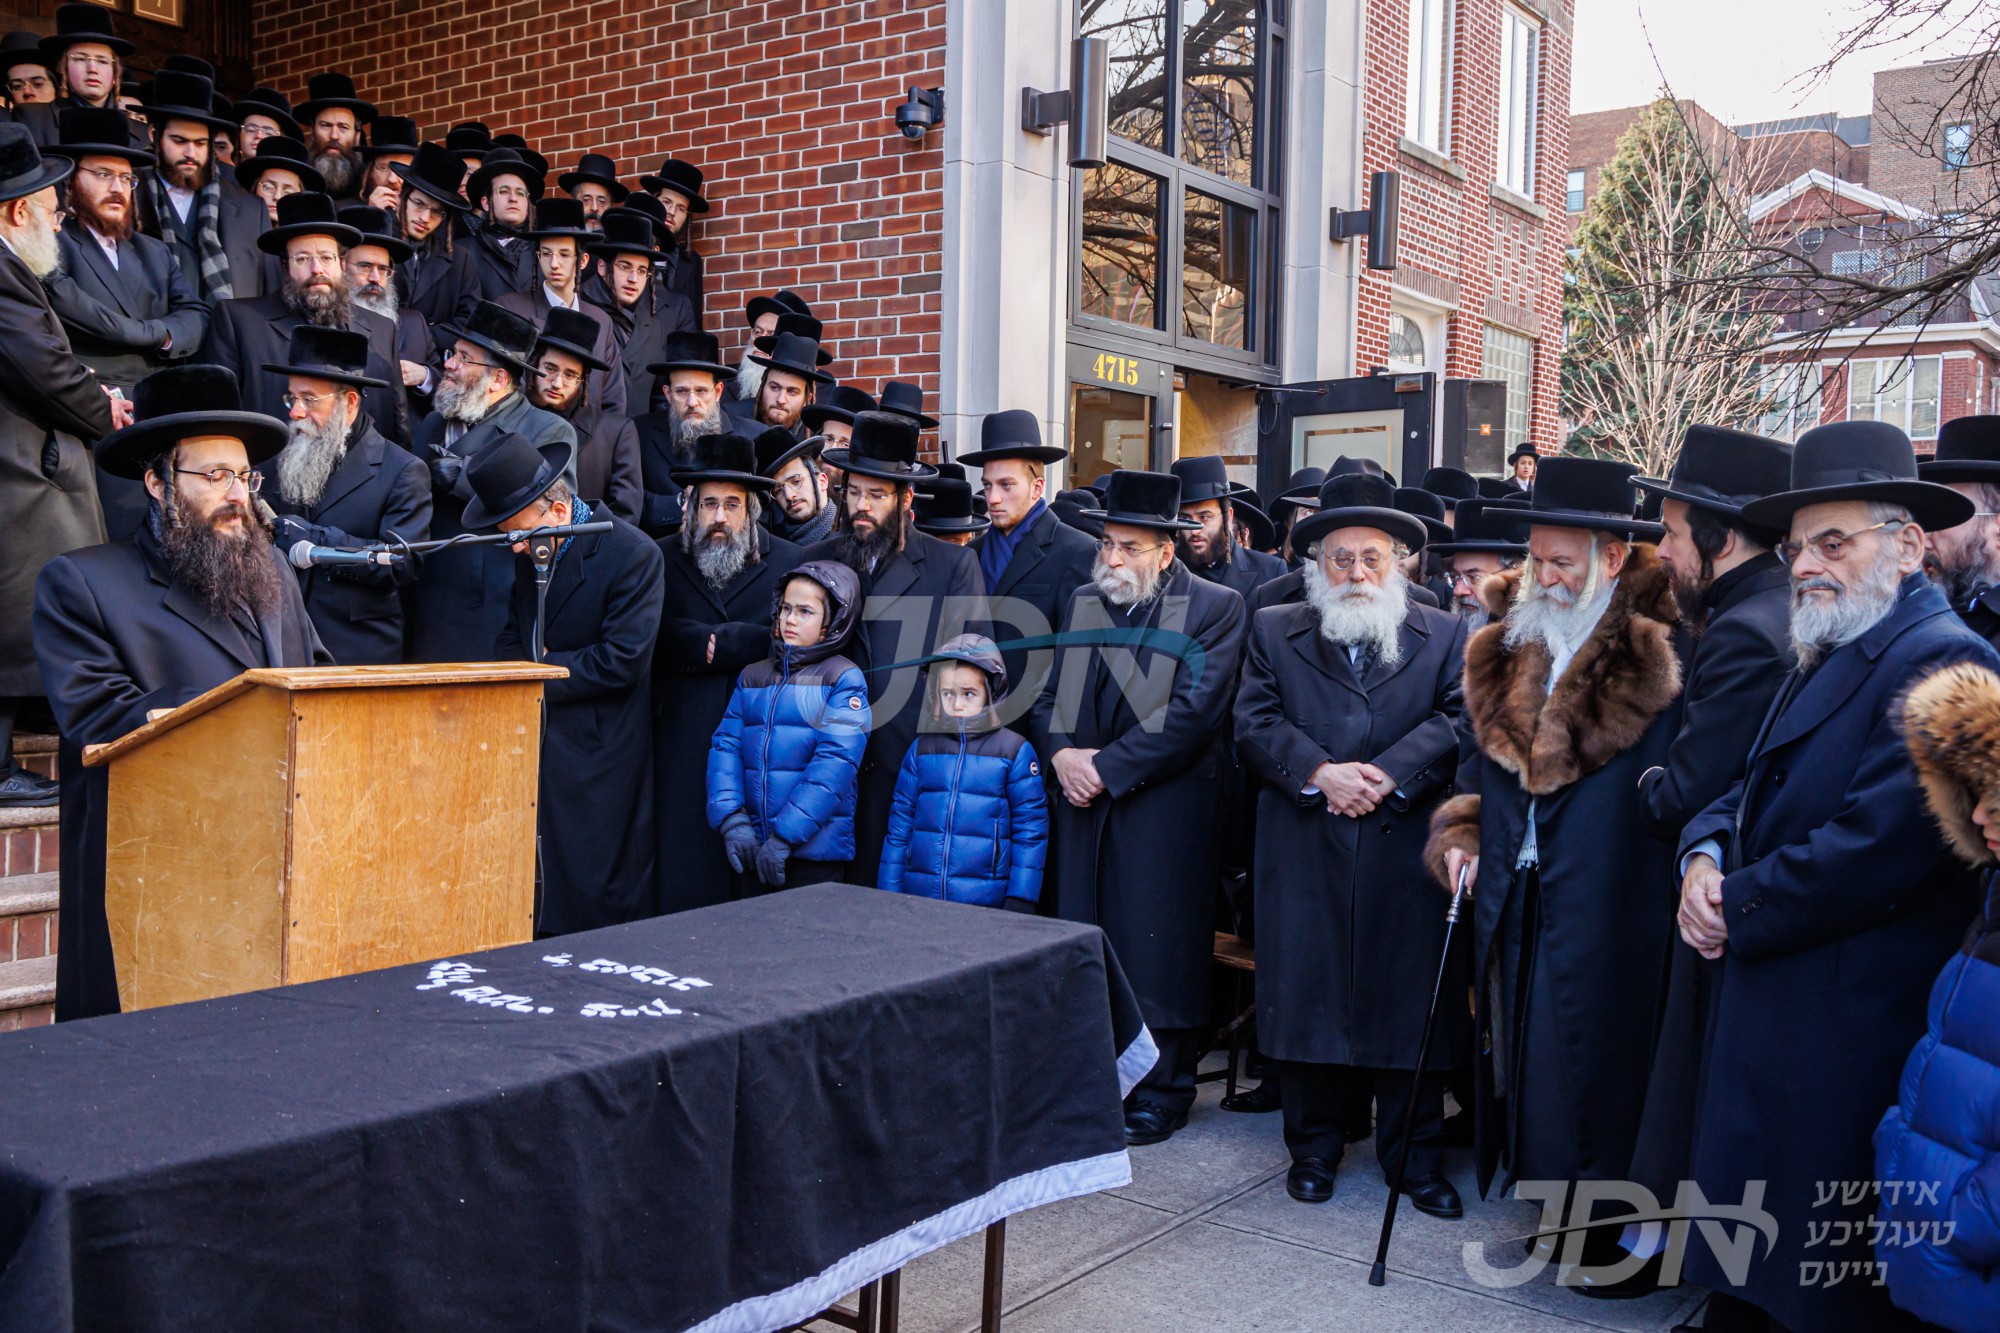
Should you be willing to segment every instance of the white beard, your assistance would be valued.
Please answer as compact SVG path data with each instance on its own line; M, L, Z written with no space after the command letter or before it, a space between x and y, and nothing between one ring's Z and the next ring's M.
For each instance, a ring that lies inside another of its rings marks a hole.
M438 385L433 404L445 420L469 427L478 423L491 408L486 396L493 371L482 369L478 377L470 386L462 388L456 380L447 377Z
M309 509L319 501L332 475L345 455L352 419L344 403L338 404L324 429L307 420L291 422L289 444L279 455L276 462L280 492L287 501Z
M1100 554L1095 560L1092 572L1092 581L1103 597L1114 606L1128 608L1143 605L1151 600L1158 592L1165 576L1164 572L1156 568L1141 571L1131 566L1112 568L1105 565Z
M1387 569L1381 585L1351 583L1329 584L1316 559L1310 559L1301 567L1307 600L1319 617L1321 637L1338 646L1360 645L1383 664L1393 665L1401 659L1400 630L1408 611L1408 581L1398 568Z
M52 215L35 204L30 209L31 221L28 227L11 232L6 238L8 244L38 280L52 276L61 266L61 253Z
M352 299L355 306L372 312L394 322L398 319L399 299L394 280L382 285L381 295L364 295L360 287L355 287Z
M1510 650L1530 641L1539 641L1555 656L1576 652L1586 640L1608 606L1616 586L1616 579L1599 584L1596 546L1592 549L1592 573L1581 596L1559 584L1544 589L1535 578L1532 559L1525 563L1505 625L1504 642Z
M1801 667L1811 667L1826 654L1859 638L1893 610L1899 595L1901 576L1897 569L1894 549L1885 545L1874 564L1851 579L1844 589L1824 576L1794 582L1790 622L1793 647ZM1801 596L1804 592L1821 587L1835 593L1831 602Z
M752 348L746 348L741 360L738 373L733 382L733 393L740 400L755 402L760 392L766 368L750 359L754 348L754 343Z

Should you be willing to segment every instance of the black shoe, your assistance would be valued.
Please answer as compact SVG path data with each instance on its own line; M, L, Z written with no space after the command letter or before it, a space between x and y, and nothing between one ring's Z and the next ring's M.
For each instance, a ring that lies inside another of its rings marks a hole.
M1318 1157L1295 1159L1287 1175L1286 1186L1288 1194L1297 1201L1310 1204L1322 1204L1330 1201L1334 1192L1334 1174L1337 1163Z
M1220 1102L1220 1110L1235 1113L1264 1113L1280 1109L1281 1105L1279 1086L1276 1079L1268 1076L1256 1087L1225 1098Z
M46 807L58 804L60 792L59 783L23 768L17 768L4 778L0 778L0 807Z
M1575 1273L1568 1284L1573 1290L1590 1297L1608 1300L1636 1299L1663 1290L1660 1280L1664 1259L1664 1252L1651 1255L1633 1274L1614 1281L1604 1279L1597 1274L1630 1258L1630 1254L1622 1245L1596 1243L1593 1236L1586 1244L1584 1265Z
M1157 1102L1141 1099L1125 1112L1125 1135L1128 1146L1147 1146L1164 1142L1187 1123L1187 1112L1183 1110L1175 1111Z
M1405 1180L1403 1192L1413 1206L1427 1215L1447 1219L1456 1219L1464 1216L1461 1198L1449 1181L1441 1172L1433 1171Z

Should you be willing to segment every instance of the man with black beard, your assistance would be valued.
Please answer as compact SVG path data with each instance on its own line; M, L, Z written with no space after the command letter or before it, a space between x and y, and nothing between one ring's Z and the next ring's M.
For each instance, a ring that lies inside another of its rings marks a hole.
M757 472L773 482L774 489L766 517L767 525L776 533L803 547L831 538L836 528L836 506L829 494L822 458L827 441L818 435L800 440L782 427L768 427L756 436Z
M544 175L513 149L495 148L485 154L482 163L466 180L466 196L476 212L469 221L471 247L482 300L497 301L507 294L529 292L536 284L536 248L527 235L534 203L543 196Z
M337 220L361 233L361 241L344 252L343 263L355 306L395 322L400 381L413 422L429 411L431 396L436 386L435 345L430 326L419 311L401 308L397 278L399 267L412 257L413 248L398 235L393 215L379 208L359 204L338 210Z
M599 220L599 237L585 248L596 261L595 271L582 284L582 297L611 318L617 341L627 415L636 418L650 411L655 395L656 377L649 367L665 358L666 341L675 333L696 328L696 316L684 297L659 283L653 272L661 253L654 248L655 226L645 214L618 206L605 212Z
M704 312L704 266L702 256L692 248L691 234L694 215L709 212L709 203L702 195L703 173L691 163L669 157L663 161L656 174L641 177L641 186L661 203L664 213L661 240L666 256L660 277L663 287L682 295L692 306L695 327L700 327Z
M1210 582L1231 588L1246 600L1264 583L1287 572L1283 560L1238 546L1233 533L1231 487L1224 462L1219 456L1207 455L1177 459L1169 470L1182 480L1182 517L1201 525L1176 535L1177 554L1193 573Z
M304 325L293 329L286 363L261 368L284 378L290 418L290 442L266 474L276 473L264 496L275 514L275 540L281 554L290 554L308 612L330 654L342 665L399 663L404 660L404 612L399 590L418 575L413 560L388 567L335 566L318 568L300 564L299 545L349 547L398 538L414 543L428 539L433 504L427 470L411 453L383 438L362 409L361 392L381 383L366 374L368 347L362 334Z
M36 660L62 735L62 836L57 998L58 1021L118 1011L114 958L104 912L105 820L109 770L82 765L83 747L109 742L249 669L325 665L331 661L312 627L296 585L278 564L270 528L256 513L257 466L274 458L287 442L283 422L240 408L234 375L220 368L199 365L161 370L135 389L136 423L105 437L96 448L98 464L113 475L144 481L151 503L147 520L131 540L75 549L44 566L36 586L33 612Z
M143 193L139 197L141 227L168 244L181 271L200 299L212 307L221 300L264 295L268 274L256 242L270 224L265 202L244 193L222 191L212 154L212 139L218 128L230 124L211 114L212 85L199 75L164 70L156 79L145 112L152 126L156 169L146 175Z
M1974 501L1975 513L1968 521L1950 529L1926 532L1927 548L1926 571L1970 628L1990 644L2000 648L2000 416L1981 415L1957 418L1941 426L1934 458L1919 464L1921 478L1950 486Z
M659 379L665 392L667 407L635 418L645 496L639 525L655 538L673 532L681 523L680 487L672 478L673 469L689 465L697 439L725 432L722 398L732 372L721 360L718 337L697 329L670 334L663 345L662 358L646 368Z
M665 559L665 601L654 659L654 761L660 841L659 908L666 913L730 900L731 877L722 842L705 818L708 749L742 667L770 656L774 594L781 578L800 562L799 547L772 534L758 520L772 483L756 469L752 442L734 433L695 438L689 464L677 469L689 517L678 533L659 540Z
M343 260L345 250L362 242L361 233L337 220L332 200L322 193L304 192L280 200L279 224L258 238L258 248L283 261L283 287L277 295L226 300L215 307L200 359L236 371L243 385L243 398L249 408L284 420L283 379L260 371L262 365L283 362L293 329L303 324L346 329L365 335L369 346L368 375L381 384L363 391L364 408L384 436L399 444L411 440L408 411L398 363L396 322L355 305Z
M919 432L914 422L885 412L857 413L852 438L846 449L826 451L825 462L846 472L846 528L802 552L801 560L834 559L857 571L865 597L861 630L851 655L867 672L874 723L859 776L855 826L857 850L851 883L874 884L900 766L916 735L924 694L916 661L959 633L984 628L984 591L976 556L969 550L913 530L914 482L937 475L934 468L917 460Z
M629 522L636 520L644 499L636 428L629 417L607 413L590 400L590 376L607 367L590 349L599 327L580 312L555 307L548 310L535 351L535 362L527 393L533 404L569 422L579 441L575 464L579 493L588 500L602 501L610 512Z
M313 165L326 182L326 190L338 203L358 203L364 168L362 127L378 117L375 106L359 97L353 79L345 73L329 72L313 75L308 81L308 98L297 106L294 116L308 134L307 145Z

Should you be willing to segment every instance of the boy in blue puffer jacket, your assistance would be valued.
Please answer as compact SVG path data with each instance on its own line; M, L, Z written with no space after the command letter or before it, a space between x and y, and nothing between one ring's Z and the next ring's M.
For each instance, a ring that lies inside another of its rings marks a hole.
M859 769L872 719L861 670L839 653L854 631L861 605L858 575L844 564L812 560L799 566L782 580L774 596L773 657L743 668L712 742L708 764L708 823L722 835L740 898L785 886L843 880L855 853L854 813Z
M1046 854L1048 815L1039 763L1031 744L1017 732L1001 727L993 708L1005 688L1005 670L997 646L985 636L964 634L938 649L928 670L926 727L910 747L900 770L881 861L880 889L1028 913L1036 911Z

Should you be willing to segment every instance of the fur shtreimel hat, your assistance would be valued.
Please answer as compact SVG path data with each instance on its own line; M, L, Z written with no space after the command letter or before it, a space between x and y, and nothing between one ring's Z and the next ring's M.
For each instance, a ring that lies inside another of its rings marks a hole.
M1943 667L1920 682L1907 696L1903 710L1904 734L1932 814L1957 856L1973 865L1986 865L1995 860L1972 816L1973 809L1989 794L2000 792L2000 674L1971 662Z

